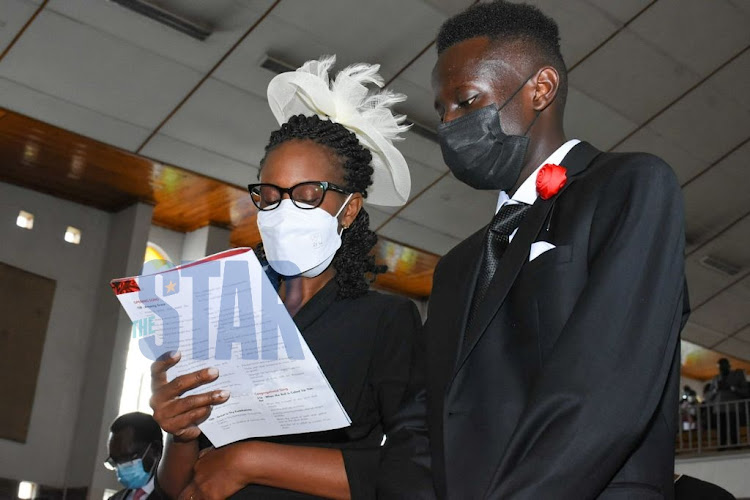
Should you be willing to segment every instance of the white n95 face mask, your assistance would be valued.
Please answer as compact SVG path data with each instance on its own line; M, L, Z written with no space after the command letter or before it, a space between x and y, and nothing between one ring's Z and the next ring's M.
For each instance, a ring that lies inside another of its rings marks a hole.
M351 198L351 193L334 217L321 207L310 209L301 209L295 206L290 199L283 199L275 209L268 211L258 211L257 222L265 253L270 266L279 274L285 276L302 276L310 278L320 275L331 263L341 244L341 236L338 230L338 217Z

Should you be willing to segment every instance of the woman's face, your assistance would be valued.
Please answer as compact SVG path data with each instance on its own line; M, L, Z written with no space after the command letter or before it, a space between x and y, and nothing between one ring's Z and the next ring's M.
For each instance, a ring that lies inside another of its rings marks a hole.
M303 182L316 181L327 181L341 187L345 186L344 171L341 161L330 148L319 144L311 140L294 139L284 142L268 153L260 174L260 182L273 184L282 188L288 188ZM354 221L362 205L362 195L356 192L338 218L341 226L348 227ZM332 215L336 214L341 208L346 199L347 195L329 189L325 195L320 207Z

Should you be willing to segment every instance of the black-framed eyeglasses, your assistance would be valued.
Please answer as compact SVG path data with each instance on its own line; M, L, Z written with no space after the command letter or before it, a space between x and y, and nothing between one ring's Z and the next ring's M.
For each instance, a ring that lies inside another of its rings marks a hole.
M104 461L104 465L107 469L112 470L116 470L118 465L122 465L127 463L132 462L138 459L143 459L146 455L152 444L150 442L143 452L136 452L126 460L117 462L110 456Z
M321 205L327 191L335 191L344 194L351 194L346 189L335 184L325 181L307 181L288 188L282 188L273 184L261 183L247 185L251 198L256 207L264 211L273 210L279 206L284 194L288 194L291 200L295 206L301 209L314 209Z

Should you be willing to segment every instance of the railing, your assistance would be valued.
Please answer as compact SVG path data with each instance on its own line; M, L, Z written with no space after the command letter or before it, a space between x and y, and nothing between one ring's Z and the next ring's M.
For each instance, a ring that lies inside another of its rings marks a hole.
M676 441L676 454L696 454L744 448L750 447L750 437L748 430L750 411L750 399L726 402L704 403L700 404L683 401L680 406L679 419L679 429Z

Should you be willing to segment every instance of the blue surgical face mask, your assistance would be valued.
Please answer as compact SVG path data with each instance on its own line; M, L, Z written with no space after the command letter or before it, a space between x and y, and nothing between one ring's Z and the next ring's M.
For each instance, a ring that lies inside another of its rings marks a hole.
M128 489L136 489L141 488L148 483L152 475L152 471L146 471L143 465L143 458L139 458L122 464L116 464L116 474L119 482ZM148 449L144 453L144 457L148 450Z

